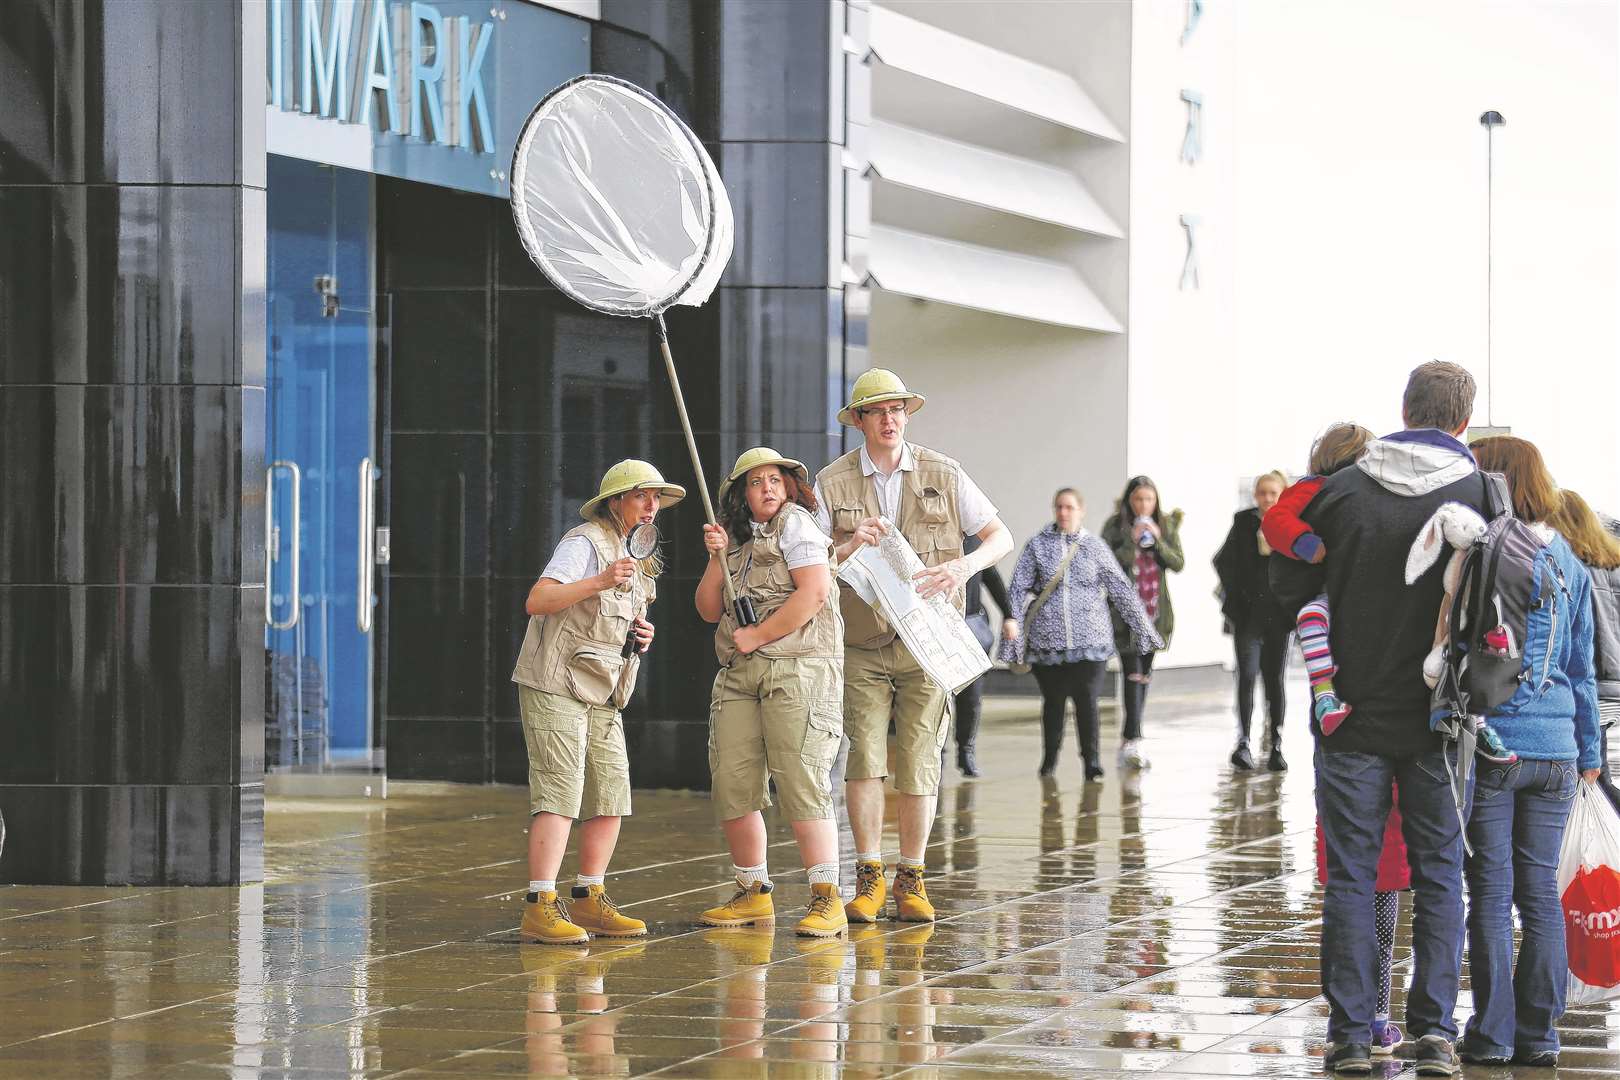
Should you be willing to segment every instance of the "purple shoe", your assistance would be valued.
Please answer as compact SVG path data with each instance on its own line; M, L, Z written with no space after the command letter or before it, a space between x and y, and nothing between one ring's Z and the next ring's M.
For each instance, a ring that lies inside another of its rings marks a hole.
M1374 1021L1371 1026L1371 1053L1376 1056L1390 1056L1403 1040L1401 1029L1391 1021Z

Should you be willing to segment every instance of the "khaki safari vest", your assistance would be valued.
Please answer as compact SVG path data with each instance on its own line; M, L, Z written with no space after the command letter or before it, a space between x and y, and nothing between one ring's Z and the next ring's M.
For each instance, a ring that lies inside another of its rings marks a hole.
M643 617L656 595L655 580L639 567L625 587L606 589L547 617L531 616L511 680L531 688L568 697L589 705L623 708L631 697L639 667L639 653L623 659L622 649L635 617ZM628 554L622 536L593 520L570 531L563 539L583 535L595 549L600 570Z
M803 515L811 528L819 529L806 509L790 503L756 533L751 541L731 547L727 553L728 570L738 590L752 599L757 618L762 622L782 606L796 589L780 546L780 532L792 514ZM830 592L825 603L810 620L793 632L758 649L753 655L777 659L809 657L841 658L843 650L843 625L836 597ZM716 655L721 665L730 665L737 656L733 635L736 629L735 615L727 604L715 634ZM836 559L829 545L828 571L836 570Z
M925 566L931 567L962 557L963 539L956 489L961 466L946 455L912 444L915 469L902 473L896 524ZM879 515L875 477L866 477L861 470L861 450L857 448L826 466L816 478L832 524L832 543L840 546L850 538L862 519ZM851 588L839 586L846 645L862 648L879 648L894 640L897 634L877 612L860 599ZM950 598L959 612L965 609L965 589L959 586Z

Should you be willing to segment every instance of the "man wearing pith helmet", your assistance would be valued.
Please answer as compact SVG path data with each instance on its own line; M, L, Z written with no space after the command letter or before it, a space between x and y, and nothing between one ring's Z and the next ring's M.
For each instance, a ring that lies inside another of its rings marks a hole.
M972 574L999 561L1012 550L1013 540L994 506L954 459L904 440L908 418L925 404L894 372L873 368L859 377L839 421L862 431L865 445L838 458L818 473L815 490L820 528L831 535L840 564L863 544L878 544L892 521L926 567L915 581L924 598L948 593L959 611L964 607L964 584ZM895 725L894 785L898 795L900 847L894 886L896 917L904 921L931 921L935 916L923 885L924 854L939 791L941 754L947 731L949 694L929 680L896 632L849 588L839 588L845 627L845 727L850 746L846 768L846 799L856 850L856 895L845 907L850 922L874 922L886 902L881 846L884 810L883 782L888 774L887 735L891 715ZM970 555L963 555L963 536L976 534L983 543Z

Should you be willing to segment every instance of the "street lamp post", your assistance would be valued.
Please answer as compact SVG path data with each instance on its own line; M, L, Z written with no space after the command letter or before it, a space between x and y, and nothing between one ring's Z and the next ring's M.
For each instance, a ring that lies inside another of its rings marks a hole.
M1487 361L1486 386L1487 426L1494 430L1493 359L1493 214L1494 210L1493 173L1493 141L1495 129L1506 124L1501 112L1491 110L1480 114L1479 122L1485 129L1487 137Z

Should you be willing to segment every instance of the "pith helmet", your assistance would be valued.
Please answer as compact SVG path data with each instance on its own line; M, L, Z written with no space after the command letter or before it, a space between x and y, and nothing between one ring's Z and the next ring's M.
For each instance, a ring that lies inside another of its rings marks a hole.
M740 455L731 471L719 487L719 499L723 502L732 484L753 469L765 465L777 465L785 472L790 472L804 489L810 490L811 482L807 467L797 460L786 458L770 447L755 447Z
M921 395L908 391L899 377L891 371L879 368L873 368L860 375L853 386L849 405L839 412L837 418L840 423L849 426L859 426L855 413L858 409L884 401L901 400L906 401L908 415L917 411L922 407L926 399Z
M604 500L633 490L654 489L661 493L663 507L673 505L686 495L685 489L679 485L666 482L657 468L647 462L635 459L627 459L612 466L603 477L598 494L581 507L581 516L589 519L594 509Z

